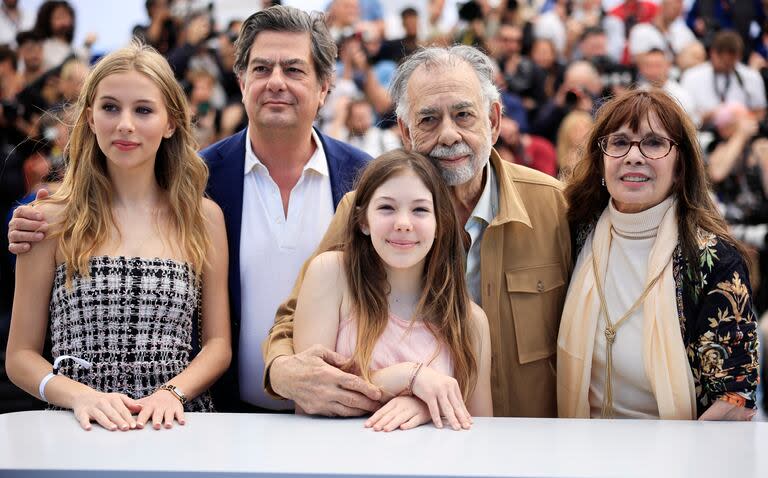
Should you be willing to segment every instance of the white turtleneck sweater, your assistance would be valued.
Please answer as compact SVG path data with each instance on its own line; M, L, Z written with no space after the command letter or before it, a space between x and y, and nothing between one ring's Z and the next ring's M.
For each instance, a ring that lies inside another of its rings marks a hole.
M619 212L610 200L609 212L613 230L604 288L609 316L614 324L624 315L642 294L649 279L647 275L648 258L653 247L661 220L674 201L671 197L655 206L639 213L629 214ZM659 418L658 406L643 364L643 308L641 304L634 312L617 330L613 348L613 370L612 377L614 414L616 418ZM606 322L601 313L595 334L589 394L590 413L592 418L600 418L606 381L606 341L604 333Z

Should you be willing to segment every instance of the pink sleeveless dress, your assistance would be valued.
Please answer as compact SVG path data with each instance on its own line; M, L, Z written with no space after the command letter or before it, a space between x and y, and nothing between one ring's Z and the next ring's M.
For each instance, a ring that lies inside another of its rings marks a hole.
M371 360L371 370L378 370L404 362L419 362L449 376L453 376L453 367L451 358L447 347L438 342L423 322L419 321L412 323L390 314L386 328L377 342L374 348ZM356 345L357 329L357 324L353 317L349 316L340 322L336 345L336 352L348 358L352 356Z

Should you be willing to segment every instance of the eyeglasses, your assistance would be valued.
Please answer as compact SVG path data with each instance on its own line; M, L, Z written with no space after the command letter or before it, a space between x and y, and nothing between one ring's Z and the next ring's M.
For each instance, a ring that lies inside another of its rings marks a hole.
M659 159L665 157L677 143L668 138L654 134L649 135L638 141L632 141L622 134L612 134L598 138L598 144L603 153L614 158L621 158L628 154L632 146L636 145L642 155L649 159Z

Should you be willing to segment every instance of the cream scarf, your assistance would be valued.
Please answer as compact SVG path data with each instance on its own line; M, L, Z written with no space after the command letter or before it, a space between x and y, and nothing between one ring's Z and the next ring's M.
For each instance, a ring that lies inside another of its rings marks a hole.
M678 243L678 233L675 200L661 221L649 259L647 275L649 281L664 269L659 280L643 302L643 365L658 405L660 419L696 419L695 389L681 334L676 303L676 289L671 258ZM595 284L592 254L594 249L601 277L605 279L611 240L611 222L607 207L603 212L592 235L587 239L580 254L580 265L573 273L565 303L559 331L557 357L557 395L559 416L565 418L590 418L589 391L593 351L596 328L606 326L601 317L600 300Z

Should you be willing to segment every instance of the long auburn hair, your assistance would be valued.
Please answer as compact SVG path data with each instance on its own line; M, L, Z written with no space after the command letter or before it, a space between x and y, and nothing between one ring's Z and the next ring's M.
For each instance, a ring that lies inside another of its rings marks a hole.
M366 167L358 180L353 211L348 220L345 239L342 246L344 253L344 267L351 296L351 311L357 322L357 340L355 350L347 366L359 372L366 379L370 379L368 372L374 346L386 327L389 315L388 296L390 290L384 264L374 248L369 236L363 234L362 229L367 223L367 210L375 191L390 178L409 172L416 174L432 195L437 228L435 240L425 259L422 294L416 308L415 316L422 320L441 345L448 347L454 368L454 375L466 400L471 393L476 382L477 357L474 352L470 300L464 274L464 253L461 231L447 187L433 164L420 154L397 149L379 156Z
M715 235L735 247L742 256L746 257L744 248L728 231L727 224L712 201L710 188L694 125L677 101L661 90L655 88L648 90L630 90L608 101L599 110L594 124L584 145L580 159L574 166L573 173L565 191L569 206L568 217L573 228L593 222L607 206L610 196L607 189L600 184L604 174L603 153L598 144L599 138L616 131L626 124L634 131L638 132L641 122L648 121L651 114L655 114L670 138L676 143L677 153L676 177L672 189L672 194L676 195L679 234L683 256L690 265L697 265L699 260L697 229L700 228Z
M67 284L75 272L83 276L89 275L88 260L116 226L111 210L113 195L112 183L106 167L106 157L98 145L96 136L89 126L87 112L93 106L97 88L101 81L109 75L135 71L150 79L161 91L170 121L174 126L174 134L169 138L163 138L156 155L155 174L158 184L167 194L171 212L171 224L178 236L179 250L185 254L200 278L209 241L202 209L202 201L208 176L207 166L196 152L197 144L191 132L190 113L186 98L166 60L151 47L135 42L128 46L107 55L96 64L86 79L75 108L74 124L64 155L67 162L63 183L51 200L64 206L59 230L59 247L62 252L67 270Z

